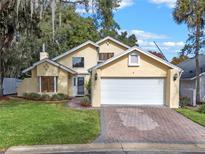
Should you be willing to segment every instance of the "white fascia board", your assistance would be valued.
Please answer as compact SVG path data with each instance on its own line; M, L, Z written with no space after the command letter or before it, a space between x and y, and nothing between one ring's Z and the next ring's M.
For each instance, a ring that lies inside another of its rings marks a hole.
M110 59L109 59L103 63L96 66L97 67L95 67L91 69L96 69L101 67L121 57L135 50L143 54L147 55L147 56L152 58L165 65L170 67L171 68L179 70L180 72L184 71L182 69L162 59L150 53L146 52L139 48L135 46L136 47L133 47L129 49L121 54L114 57Z
M74 74L78 73L73 70L67 67L62 65L62 64L57 63L49 59L44 59L42 60L37 62L33 64L34 65L22 71L22 73L25 73L31 70L36 66L42 63L47 62L53 64L53 65L65 70L65 71L69 72L73 74Z

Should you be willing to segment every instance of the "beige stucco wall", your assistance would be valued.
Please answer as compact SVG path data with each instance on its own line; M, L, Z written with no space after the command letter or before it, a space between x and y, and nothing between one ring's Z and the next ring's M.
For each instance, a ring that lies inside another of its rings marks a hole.
M19 96L23 96L24 93L29 93L33 92L37 93L38 91L38 78L34 77L36 78L25 78L17 88L17 95Z
M58 67L46 62L40 64L31 71L31 78L28 78L24 79L20 86L17 88L17 92L19 96L22 96L23 93L28 92L39 92L38 77L41 76L56 76L58 79L57 89L57 93L63 93L68 95L70 96L74 95L70 92L71 90L69 89L72 89L72 85L69 81L71 80L72 76L73 75L69 73ZM47 93L50 94L54 94L52 93ZM47 69L44 68L46 67Z
M172 69L165 65L145 55L141 54L140 55L140 66L136 67L129 67L128 64L128 55L126 55L115 61L101 68L94 71L92 77L92 105L95 107L100 107L100 102L101 98L100 93L100 87L101 77L141 77L139 78L148 77L160 77L165 78L165 84L166 88L165 97L166 106L170 107L171 108L178 108L179 96L179 72L176 70ZM178 79L175 81L173 81L173 77L176 72L178 75ZM96 81L94 78L96 72L98 74L98 78Z
M95 107L99 107L101 106L100 102L101 98L101 94L100 92L101 86L100 88L101 84L101 78L100 80L101 74L101 70L99 69L95 70L92 72L91 80L92 82L91 88L92 86L91 91L91 96L92 94L91 98L92 106ZM95 80L95 75L97 72L97 80Z
M89 69L97 64L98 58L98 52L96 47L92 45L87 45L78 50L61 58L58 60L57 61L62 64L70 68L71 68L77 72L80 73L88 73L88 69ZM72 57L84 57L84 68L76 68L74 67L73 69L72 63Z
M142 54L139 54L140 58L140 66L138 67L129 67L128 64L128 55L126 55L111 63L107 65L101 69L101 77L166 77L168 67L164 65L161 65L160 63L153 59Z
M178 71L174 69L169 69L168 72L167 80L166 85L166 105L170 107L171 108L178 108L179 106L179 86L180 80L179 75L180 77L179 73L180 75L179 71ZM173 79L175 75L176 73L177 75L178 76L176 81L173 80L175 79Z
M128 49L110 40L107 40L99 44L99 53L109 53L107 52L111 53L115 53L113 54L116 55Z
M43 63L38 65L37 68L37 76L59 76L59 68L47 62L45 62Z

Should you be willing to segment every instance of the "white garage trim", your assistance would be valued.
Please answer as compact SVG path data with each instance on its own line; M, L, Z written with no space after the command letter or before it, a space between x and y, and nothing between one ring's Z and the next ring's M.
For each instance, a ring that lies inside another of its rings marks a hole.
M104 105L161 105L161 106L165 104L165 78L101 78L101 104Z

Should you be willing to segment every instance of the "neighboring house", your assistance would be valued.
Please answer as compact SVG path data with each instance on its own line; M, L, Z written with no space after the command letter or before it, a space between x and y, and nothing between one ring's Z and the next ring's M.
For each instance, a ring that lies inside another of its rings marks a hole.
M48 59L45 52L41 52L41 60L35 63L30 67L22 72L24 73L31 72L31 78L24 79L18 90L18 95L20 96L27 92L35 92L52 94L55 93L64 93L70 96L82 96L86 94L85 85L91 77L92 93L91 91L92 106L99 107L103 105L165 105L171 108L177 108L179 105L179 78L182 71L179 67L173 65L150 53L144 51L136 47L130 47L110 37L107 37L95 43L91 41L88 41L52 59L53 60Z
M196 104L196 67L195 58L191 58L179 64L178 67L182 68L184 71L181 77L181 79L180 92L181 96L186 96L190 98L191 100L191 102L190 103L195 106ZM205 102L205 55L201 54L199 57L200 67L200 100L201 102Z

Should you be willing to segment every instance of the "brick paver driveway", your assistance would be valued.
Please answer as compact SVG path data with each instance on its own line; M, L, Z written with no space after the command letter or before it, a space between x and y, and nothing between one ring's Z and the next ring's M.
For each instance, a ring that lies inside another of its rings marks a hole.
M176 112L175 111L165 107L151 107L139 106L137 107L103 107L101 110L101 136L95 141L98 142L110 143L115 142L144 142L165 143L205 143L205 128L195 123Z

